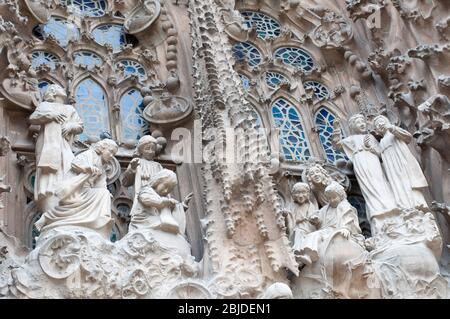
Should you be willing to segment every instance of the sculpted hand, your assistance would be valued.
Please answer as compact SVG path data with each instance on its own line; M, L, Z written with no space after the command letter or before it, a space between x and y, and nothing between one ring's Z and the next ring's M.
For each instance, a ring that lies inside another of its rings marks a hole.
M130 166L132 170L137 170L135 169L139 166L140 162L140 159L138 158L134 158L132 161L131 159Z
M319 217L316 215L311 216L309 219L308 219L311 224L315 225L319 225L320 223Z
M92 176L99 176L103 173L102 172L99 168L95 167L90 167L90 171Z
M345 238L348 239L350 235L350 231L346 229L343 229L338 232Z
M187 208L189 203L193 196L193 193L188 194L184 199L183 201L183 205L186 209Z
M333 122L333 127L334 131L338 131L341 130L341 123L339 119L335 119L334 124Z
M64 123L66 119L66 115L65 115L62 113L58 113L54 115L53 116L53 120L60 124L63 124Z
M65 136L65 138L69 135L71 134L72 127L69 125L67 125L62 128L62 134L64 138Z

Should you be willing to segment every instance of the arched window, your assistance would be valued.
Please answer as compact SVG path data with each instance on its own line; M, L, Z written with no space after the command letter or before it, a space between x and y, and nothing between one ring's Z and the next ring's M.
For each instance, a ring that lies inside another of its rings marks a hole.
M305 51L299 48L295 47L283 47L275 50L275 57L280 59L286 64L291 66L295 68L299 68L307 72L312 71L315 65L314 61L310 55Z
M281 32L281 27L279 23L274 19L269 16L259 12L247 11L240 12L245 20L245 22L248 28L252 28L256 29L258 36L263 39L271 39L280 36Z
M77 66L83 65L87 67L87 69L91 70L96 66L100 67L103 63L103 60L96 54L92 52L88 51L78 51L73 54L73 57L75 65L79 65Z
M253 106L251 109L251 111L252 117L256 119L256 124L255 128L257 129L262 127L263 125L262 120L259 114Z
M107 6L107 2L104 0L63 0L60 2L73 12L80 16L96 17L100 17L105 15L106 10Z
M250 88L250 81L248 77L242 74L239 74L240 79L242 84L243 89L246 91L248 91Z
M125 77L129 77L130 75L134 75L138 76L139 79L143 81L148 77L144 68L141 64L136 61L132 60L121 60L116 64L116 68L120 68L122 65Z
M241 61L247 61L249 65L253 67L259 65L262 61L262 56L260 52L256 47L249 43L245 42L241 42L234 45L233 50L236 60Z
M76 108L84 123L84 131L80 136L80 140L85 140L90 136L99 138L101 133L109 130L109 120L107 100L106 95L102 87L93 80L89 78L82 81L75 90Z
M272 106L272 114L275 124L280 130L280 146L286 160L297 161L310 159L311 155L307 138L302 125L301 117L297 109L285 99L279 98Z
M47 65L52 71L55 70L57 64L60 61L58 57L51 53L44 51L33 51L31 55L32 59L31 64L31 68L35 69L42 65Z
M131 89L125 93L122 97L120 101L121 110L122 130L122 138L125 140L137 140L143 136L149 133L149 127L147 123L142 116L142 114L144 107L143 102L143 98L140 92L136 89Z
M70 40L77 40L80 35L78 28L72 23L62 18L56 17L51 17L48 21L42 28L43 37L46 38L49 36L53 36L56 40L59 45L63 47L67 46Z
M114 53L121 51L123 46L129 42L125 33L123 25L115 24L108 24L106 25L102 25L96 28L92 31L92 35L94 39L98 44L103 45L110 45L112 48Z
M277 72L270 71L265 73L265 79L267 84L270 88L274 89L278 88L281 84L285 83L289 83L288 79L282 74Z
M327 159L330 163L335 163L339 159L346 159L345 155L339 151L338 151L333 148L332 141L333 125L335 118L333 114L324 107L323 107L316 113L315 122L316 127L319 133L321 143L325 152Z
M324 85L318 82L314 81L308 81L304 83L304 86L305 90L310 89L312 89L316 98L319 100L323 100L328 99L330 95L329 92L328 88Z

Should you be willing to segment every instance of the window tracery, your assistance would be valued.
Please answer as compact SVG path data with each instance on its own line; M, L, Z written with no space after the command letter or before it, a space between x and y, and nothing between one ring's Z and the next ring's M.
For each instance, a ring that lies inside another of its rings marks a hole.
M140 139L144 135L149 134L149 127L147 123L142 116L142 113L145 107L143 103L143 98L140 92L136 89L131 89L123 95L120 101L121 110L122 130L122 138L125 140L136 140Z
M44 51L33 51L31 55L32 59L31 64L31 68L36 69L42 65L46 65L53 71L55 70L57 65L60 61L58 57L55 55L51 53Z
M246 76L242 74L239 74L240 79L242 84L243 89L246 91L248 91L250 88L250 79Z
M271 71L265 73L265 79L266 83L270 88L275 89L277 88L284 83L289 83L289 80L282 74L277 72Z
M254 67L258 65L262 62L262 56L259 50L253 45L247 42L241 42L234 45L233 50L234 55L237 61L247 61L248 65Z
M46 24L43 25L41 29L42 31L42 37L45 39L52 36L60 46L64 48L68 45L70 41L79 39L80 33L76 25L62 18L58 17L51 17Z
M315 65L314 61L310 54L303 50L299 48L295 47L282 47L278 49L274 53L275 58L282 59L283 63L291 66L295 68L299 68L306 72L310 72L314 69Z
M101 86L91 79L89 78L82 81L77 87L75 92L76 108L84 124L84 132L79 136L80 140L84 141L88 139L88 137L94 137L99 138L100 134L110 129L108 109L106 94Z
M315 124L318 131L321 143L326 155L328 162L333 163L340 159L346 159L345 155L334 148L332 144L333 125L336 118L334 114L329 111L325 107L321 107L316 114L315 119Z
M87 69L92 70L95 66L99 67L103 64L103 60L96 54L92 52L88 51L78 51L73 54L73 56L75 65L79 65L78 66L82 65L87 67Z
M244 17L245 23L248 28L252 28L256 29L258 36L262 39L272 39L280 36L281 32L281 27L279 23L274 19L267 15L259 12L249 11L242 11L241 14Z
M330 94L328 88L324 85L322 83L314 81L306 81L308 82L304 82L304 86L305 90L310 89L312 89L316 98L319 100L324 100L329 98L330 96Z
M107 6L107 2L104 0L61 0L61 4L67 7L67 8L76 9L78 14L81 16L96 17L100 17L105 15Z
M129 77L131 75L136 75L139 79L143 81L147 78L147 75L145 70L143 66L138 62L133 60L125 59L124 60L120 60L116 65L117 68L123 68L123 70L125 77Z
M92 35L95 41L96 42L101 45L108 45L112 47L114 53L120 52L123 48L123 46L130 43L130 42L125 33L123 25L115 24L106 24L97 27L92 31Z
M280 130L280 148L286 160L291 161L296 161L307 160L312 156L309 147L309 143L305 132L303 128L301 116L298 111L293 105L283 98L280 98L273 103L272 108L272 116L276 125Z

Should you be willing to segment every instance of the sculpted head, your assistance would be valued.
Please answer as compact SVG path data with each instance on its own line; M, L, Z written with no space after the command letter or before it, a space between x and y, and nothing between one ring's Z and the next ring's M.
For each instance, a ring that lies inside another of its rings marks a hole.
M310 189L309 185L305 183L300 182L295 184L292 188L291 193L293 200L299 204L303 204L309 200L310 193Z
M314 187L323 187L327 186L330 182L331 178L327 171L320 165L318 164L314 164L308 169L307 173L307 177L308 183Z
M335 207L337 207L347 196L344 187L338 183L334 181L331 184L325 188L325 196L329 202L330 206Z
M43 97L44 101L50 102L54 102L59 99L58 98L63 102L66 97L67 99L67 96L64 89L59 85L55 84L50 84L52 85L49 85Z
M378 134L383 136L387 131L390 123L389 119L385 116L381 115L378 115L374 120L374 124L375 132Z
M350 132L353 134L363 134L367 133L367 123L365 118L364 115L360 114L354 114L349 120L349 124Z
M105 163L109 162L115 155L118 151L118 146L115 141L114 141L110 139L103 139L96 143L92 146L96 153L100 155L102 159L102 162Z
M172 171L167 169L163 169L152 177L149 183L150 187L152 187L159 195L166 196L171 192L177 184L177 178L176 174Z
M135 152L135 156L143 158L148 160L152 160L156 155L158 147L158 143L156 139L152 136L148 135L144 135L138 142L138 144Z
M263 299L292 299L293 297L292 291L288 285L284 283L278 282L276 282L268 287L265 292L263 296Z

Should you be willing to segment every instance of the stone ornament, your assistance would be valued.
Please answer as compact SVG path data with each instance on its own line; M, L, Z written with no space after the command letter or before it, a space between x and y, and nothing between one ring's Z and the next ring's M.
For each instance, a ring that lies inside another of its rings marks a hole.
M150 27L155 21L159 16L161 9L161 5L159 0L141 0L139 5L135 7L133 11L126 17L124 25L128 33L135 34L143 31Z
M176 123L180 122L190 115L193 109L192 105L188 99L180 96L163 95L154 99L150 102L146 106L143 112L143 116L148 122L152 124L167 125L173 125Z
M49 10L52 5L53 1L49 0L24 0L26 6L35 19L41 23L46 23L50 17L50 10Z
M347 43L353 37L353 33L350 21L348 21L341 15L329 9L325 8L317 8L313 11L320 16L320 24L312 31L310 35L311 39L317 47L334 48L341 47Z

